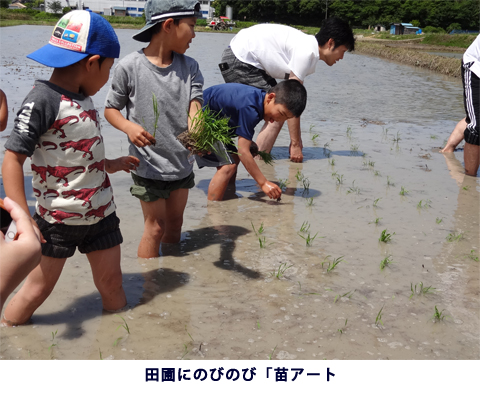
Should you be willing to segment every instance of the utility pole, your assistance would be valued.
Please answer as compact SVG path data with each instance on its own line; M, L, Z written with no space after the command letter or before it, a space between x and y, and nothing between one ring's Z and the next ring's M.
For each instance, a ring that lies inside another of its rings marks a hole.
M327 19L328 13L328 0L326 0L326 6L325 19Z

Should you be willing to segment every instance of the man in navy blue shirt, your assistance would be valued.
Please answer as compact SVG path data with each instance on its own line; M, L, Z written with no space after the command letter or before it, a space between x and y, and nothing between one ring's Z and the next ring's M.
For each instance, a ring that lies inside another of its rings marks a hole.
M241 161L248 172L258 184L264 193L273 200L281 197L281 189L275 184L267 180L258 167L250 151L256 125L262 120L269 122L284 122L288 119L300 116L305 108L307 95L304 86L297 80L288 80L278 84L267 93L260 89L242 84L230 83L213 86L203 91L204 103L214 112L219 112L223 116L229 118L229 125L232 129L234 135L238 136L238 150L234 146L227 148L218 148L218 152L202 157L196 156L198 167L216 167L217 171L211 180L208 190L208 201L222 201L229 182L235 180L238 165Z

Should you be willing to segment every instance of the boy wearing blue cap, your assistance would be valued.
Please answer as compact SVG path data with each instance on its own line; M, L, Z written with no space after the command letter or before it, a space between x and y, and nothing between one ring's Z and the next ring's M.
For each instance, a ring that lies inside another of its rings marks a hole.
M108 174L123 170L128 172L138 164L138 160L131 156L110 160L105 158L105 152L98 114L91 98L107 81L115 58L119 56L120 46L114 30L104 18L89 11L72 11L61 18L54 29L49 43L27 57L54 69L49 81L36 81L34 89L27 95L16 117L13 131L5 145L6 149L2 170L6 194L29 213L24 187L23 165L27 157L31 157L33 176L32 185L37 200L34 219L43 236L41 262L29 275L24 284L6 308L3 321L9 325L24 324L50 294L58 280L67 258L73 255L77 246L81 252L86 254L92 269L94 282L101 295L104 309L110 311L118 310L127 304L122 284L122 274L120 266L120 245L123 241L113 199L113 193Z
M183 215L188 196L188 190L194 186L193 157L176 138L189 127L203 104L202 90L203 77L195 60L184 55L195 35L194 28L197 17L201 17L199 1L193 0L148 0L145 7L146 25L132 38L142 42L149 42L147 47L127 56L119 62L115 69L111 87L107 95L105 106L105 117L113 126L127 134L130 144L129 153L140 159L139 167L132 176L134 184L129 191L140 200L144 218L144 230L137 253L140 258L158 257L161 243L176 243L180 240ZM120 111L126 107L126 118Z

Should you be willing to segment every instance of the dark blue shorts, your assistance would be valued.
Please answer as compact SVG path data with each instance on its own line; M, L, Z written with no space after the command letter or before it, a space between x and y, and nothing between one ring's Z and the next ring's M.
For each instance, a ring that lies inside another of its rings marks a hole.
M123 238L120 231L119 226L120 221L115 212L95 224L89 225L79 225L75 226L62 224L52 224L46 221L37 214L33 217L38 225L43 236L47 242L42 244L42 255L55 258L67 258L73 256L77 247L81 253L87 254L91 252L108 249L117 246L123 242Z

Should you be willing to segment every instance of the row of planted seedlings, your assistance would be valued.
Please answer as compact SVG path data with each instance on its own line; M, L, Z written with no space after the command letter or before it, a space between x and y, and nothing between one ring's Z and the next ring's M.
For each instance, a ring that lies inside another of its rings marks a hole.
M366 158L366 153L360 151L358 144L352 143L353 135L352 127L348 127L346 133L347 137L351 143L350 148L350 154L355 156L362 153L363 159L363 166L372 171L375 177L382 176L379 170L375 170L375 162ZM333 170L336 165L335 159L331 157L330 143L326 142L324 146L324 153L332 170L332 177L337 181L337 189L345 183L344 175ZM416 284L410 283L409 300L416 295L430 295L435 293L436 289L432 285L428 286L422 282ZM311 235L309 222L304 220L297 234L304 240L307 247L311 246L318 234ZM334 271L340 263L344 260L344 256L337 257L327 256L321 264L327 273ZM310 181L298 169L296 178L303 188L302 196L308 195ZM271 276L280 280L292 265L287 263L281 263L275 270L271 272ZM390 232L386 228L381 231L378 239L380 243L388 244L396 233ZM384 257L380 259L379 268L383 270L393 264L393 255L385 253ZM252 223L255 234L259 239L260 247L265 248L269 245L264 237L259 236L264 232L263 223L257 230ZM448 316L435 305L433 314L430 319L436 322L442 321ZM463 232L454 232L447 235L446 240L450 242L460 241L464 236ZM334 298L334 303L343 298L350 298L355 294L356 289L337 294ZM384 304L376 315L375 322L376 327L383 326ZM361 190L354 180L347 190L345 194L360 194ZM431 200L422 198L417 205L417 209L426 209L431 207ZM401 136L398 130L391 140L398 150ZM478 262L479 258L474 249L464 257ZM410 192L402 185L398 193L402 197L406 197ZM394 181L387 175L386 187L395 187ZM384 141L389 140L388 129L383 128L382 137ZM280 180L279 185L283 191L289 184L287 180ZM306 198L306 205L310 207L314 205L314 198ZM372 205L375 209L383 198L374 198ZM312 134L312 142L316 147L319 134ZM347 326L348 318L343 327L338 329L338 332L343 333ZM378 225L382 218L377 217L371 223ZM435 223L440 224L444 219L437 217ZM321 294L307 292L302 295ZM468 190L467 186L462 190ZM310 134L312 129L313 124L310 128ZM298 282L300 289L302 285Z

